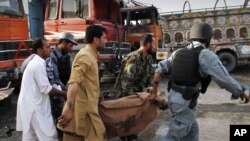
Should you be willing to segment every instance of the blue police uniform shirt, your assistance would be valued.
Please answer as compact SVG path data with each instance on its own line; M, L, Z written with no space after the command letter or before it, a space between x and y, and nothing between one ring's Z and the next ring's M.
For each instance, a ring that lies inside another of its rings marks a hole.
M221 62L216 54L211 51L207 49L205 47L203 44L197 41L195 41L193 42L188 47L188 48L202 46L206 49L204 49L201 51L199 57L200 72L201 76L211 76L211 77L220 87L225 89L230 92L231 92L234 98L239 98L240 93L244 93L245 87L238 83L234 78L230 76L228 72ZM170 57L159 62L155 72L163 73L164 72L168 73L171 69L171 62L173 58L176 51L170 56Z

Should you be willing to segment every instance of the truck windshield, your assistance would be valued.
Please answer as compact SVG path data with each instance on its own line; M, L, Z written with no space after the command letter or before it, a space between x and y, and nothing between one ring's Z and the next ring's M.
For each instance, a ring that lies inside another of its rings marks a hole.
M0 0L0 15L18 16L24 16L24 10L22 5L22 1L20 0Z
M62 18L73 18L80 17L85 18L89 16L88 9L88 0L63 0L62 14Z

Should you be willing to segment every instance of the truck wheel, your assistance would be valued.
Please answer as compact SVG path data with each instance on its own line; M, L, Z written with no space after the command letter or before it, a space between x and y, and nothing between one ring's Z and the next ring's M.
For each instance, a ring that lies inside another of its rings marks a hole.
M232 72L235 68L237 63L236 58L233 54L227 52L223 52L218 55L218 56L222 63L228 71L228 72Z

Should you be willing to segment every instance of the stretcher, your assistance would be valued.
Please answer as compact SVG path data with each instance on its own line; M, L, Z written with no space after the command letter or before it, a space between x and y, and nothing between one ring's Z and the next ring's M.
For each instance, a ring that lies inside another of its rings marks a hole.
M134 95L123 97L118 99L110 100L104 100L100 102L99 107L99 113L103 121L106 128L107 136L109 138L115 137L117 136L121 137L136 134L144 130L149 124L151 122L158 117L159 113L159 109L166 109L167 107L167 103L163 97L158 96L154 97L149 93L145 92L141 92Z
M149 124L151 122L158 117L160 108L164 110L168 108L167 102L166 102L164 98L158 95L151 95L150 93L144 92L140 92L142 93L137 93L134 95L124 97L116 99L101 100L98 105L99 113L104 124L106 129L107 138L110 139L114 137L122 137L130 135L136 134L144 130ZM70 132L65 131L61 126L57 125L58 128L64 132L70 134L68 133ZM75 133L70 133L71 134L77 135Z

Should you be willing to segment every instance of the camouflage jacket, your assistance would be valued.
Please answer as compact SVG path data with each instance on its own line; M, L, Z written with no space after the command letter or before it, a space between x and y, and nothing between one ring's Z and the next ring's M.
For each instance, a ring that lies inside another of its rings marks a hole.
M115 97L117 98L125 96L134 94L135 92L139 92L143 91L143 89L149 86L150 86L153 76L154 71L153 70L152 66L153 60L151 56L149 55L143 55L142 51L137 50L137 51L132 52L126 56L123 60L121 64L121 69L118 75L114 89L115 89L117 94Z

